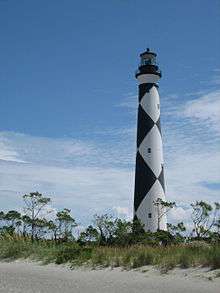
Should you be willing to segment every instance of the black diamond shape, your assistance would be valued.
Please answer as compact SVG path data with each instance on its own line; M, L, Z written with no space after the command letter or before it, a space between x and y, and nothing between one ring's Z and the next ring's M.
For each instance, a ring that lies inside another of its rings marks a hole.
M157 126L160 133L161 135L161 128L160 117L159 117L156 123Z
M139 105L138 114L138 122L137 139L137 147L139 147L141 143L147 134L151 129L154 125L155 124L153 120L151 118L143 109L141 105Z
M136 214L135 213L133 220L134 221L138 221L138 218Z
M142 83L144 84L140 84L139 87L139 101L140 103L142 99L145 94L150 91L150 89L156 84L152 83Z
M165 193L165 187L164 172L164 168L162 165L162 169L160 174L158 178L159 181Z
M148 166L142 157L139 152L137 152L136 163L135 183L134 205L134 207L136 212L138 208L142 201L149 191L155 182L157 178L156 177L152 171Z

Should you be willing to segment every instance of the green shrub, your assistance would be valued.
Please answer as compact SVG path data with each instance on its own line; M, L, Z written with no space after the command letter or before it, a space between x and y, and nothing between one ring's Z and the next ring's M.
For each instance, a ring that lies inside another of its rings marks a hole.
M29 241L26 241L22 239L19 240L14 238L8 237L0 241L0 258L3 259L11 259L24 258L28 257L31 253L32 249L32 247Z
M220 269L220 247L219 245L217 246L218 245L214 246L211 250L209 254L209 267L210 265L212 269Z
M185 269L191 267L193 262L192 263L192 258L191 254L188 254L184 252L184 253L180 255L179 261L180 267Z
M77 242L60 243L58 244L53 241L42 240L32 243L30 239L26 238L9 236L0 238L0 259L8 259L29 258L35 260L40 260L44 263L56 262L56 264L69 263L72 267L82 265L86 265L94 267L107 267L105 266L116 267L120 266L127 269L136 268L148 265L154 265L160 268L161 272L165 272L177 266L184 268L195 266L208 266L213 269L217 269L220 268L220 244L211 244L196 242L188 244L184 244L168 246L152 246L136 245L124 247L112 247L106 246L102 247L98 246L80 246Z
M79 245L74 243L75 244L64 244L60 245L60 246L57 252L55 262L56 264L60 264L72 261L79 257L81 248L80 247Z
M132 266L133 268L137 268L143 266L152 264L154 258L151 252L149 251L141 251L134 257Z

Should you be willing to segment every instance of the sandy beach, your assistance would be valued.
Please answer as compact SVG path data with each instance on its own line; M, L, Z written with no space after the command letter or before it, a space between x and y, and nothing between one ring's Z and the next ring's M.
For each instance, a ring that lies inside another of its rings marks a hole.
M216 273L207 269L188 269L186 270L176 269L166 274L161 275L159 271L150 267L146 267L136 271L123 271L120 269L102 269L98 270L80 269L70 270L67 266L47 265L41 265L37 263L21 261L7 263L5 262L0 263L0 293L55 293L102 293L132 293L136 292L159 293L167 292L172 293L199 293L203 292L210 293L216 293L220 292L220 278L215 278Z

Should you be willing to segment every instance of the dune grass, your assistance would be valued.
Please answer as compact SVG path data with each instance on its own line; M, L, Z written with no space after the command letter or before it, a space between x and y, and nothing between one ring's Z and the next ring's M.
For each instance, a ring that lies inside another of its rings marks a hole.
M144 245L125 247L108 247L86 246L80 246L75 242L68 243L56 244L51 241L35 241L33 244L30 239L26 239L19 237L9 237L0 239L0 259L3 260L28 259L41 261L44 263L54 263L58 264L67 263L73 268L77 266L88 266L93 268L102 267L121 267L125 269L133 269L148 265L157 266L163 272L165 272L176 267L186 268L200 266L207 266L213 269L220 269L220 244L208 245L205 243L201 243L198 245L190 244L184 245L166 246L168 247L158 246L153 247Z

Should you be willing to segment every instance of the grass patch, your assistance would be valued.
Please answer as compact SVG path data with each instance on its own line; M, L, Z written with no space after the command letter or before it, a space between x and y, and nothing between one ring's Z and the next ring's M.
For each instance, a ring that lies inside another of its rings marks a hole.
M212 269L220 269L220 244L219 246L215 246L210 249L209 254L208 265L211 266Z
M154 247L141 245L137 246L121 247L111 247L81 246L75 242L56 244L51 241L35 241L33 244L30 239L26 239L19 237L5 237L0 239L0 259L8 260L23 259L28 258L34 260L39 260L45 263L54 263L58 264L69 263L72 268L84 265L95 268L100 267L121 267L125 269L133 269L149 265L158 266L163 274L176 267L186 268L198 266L208 266L212 269L220 269L220 245L180 245L163 247L158 245Z

